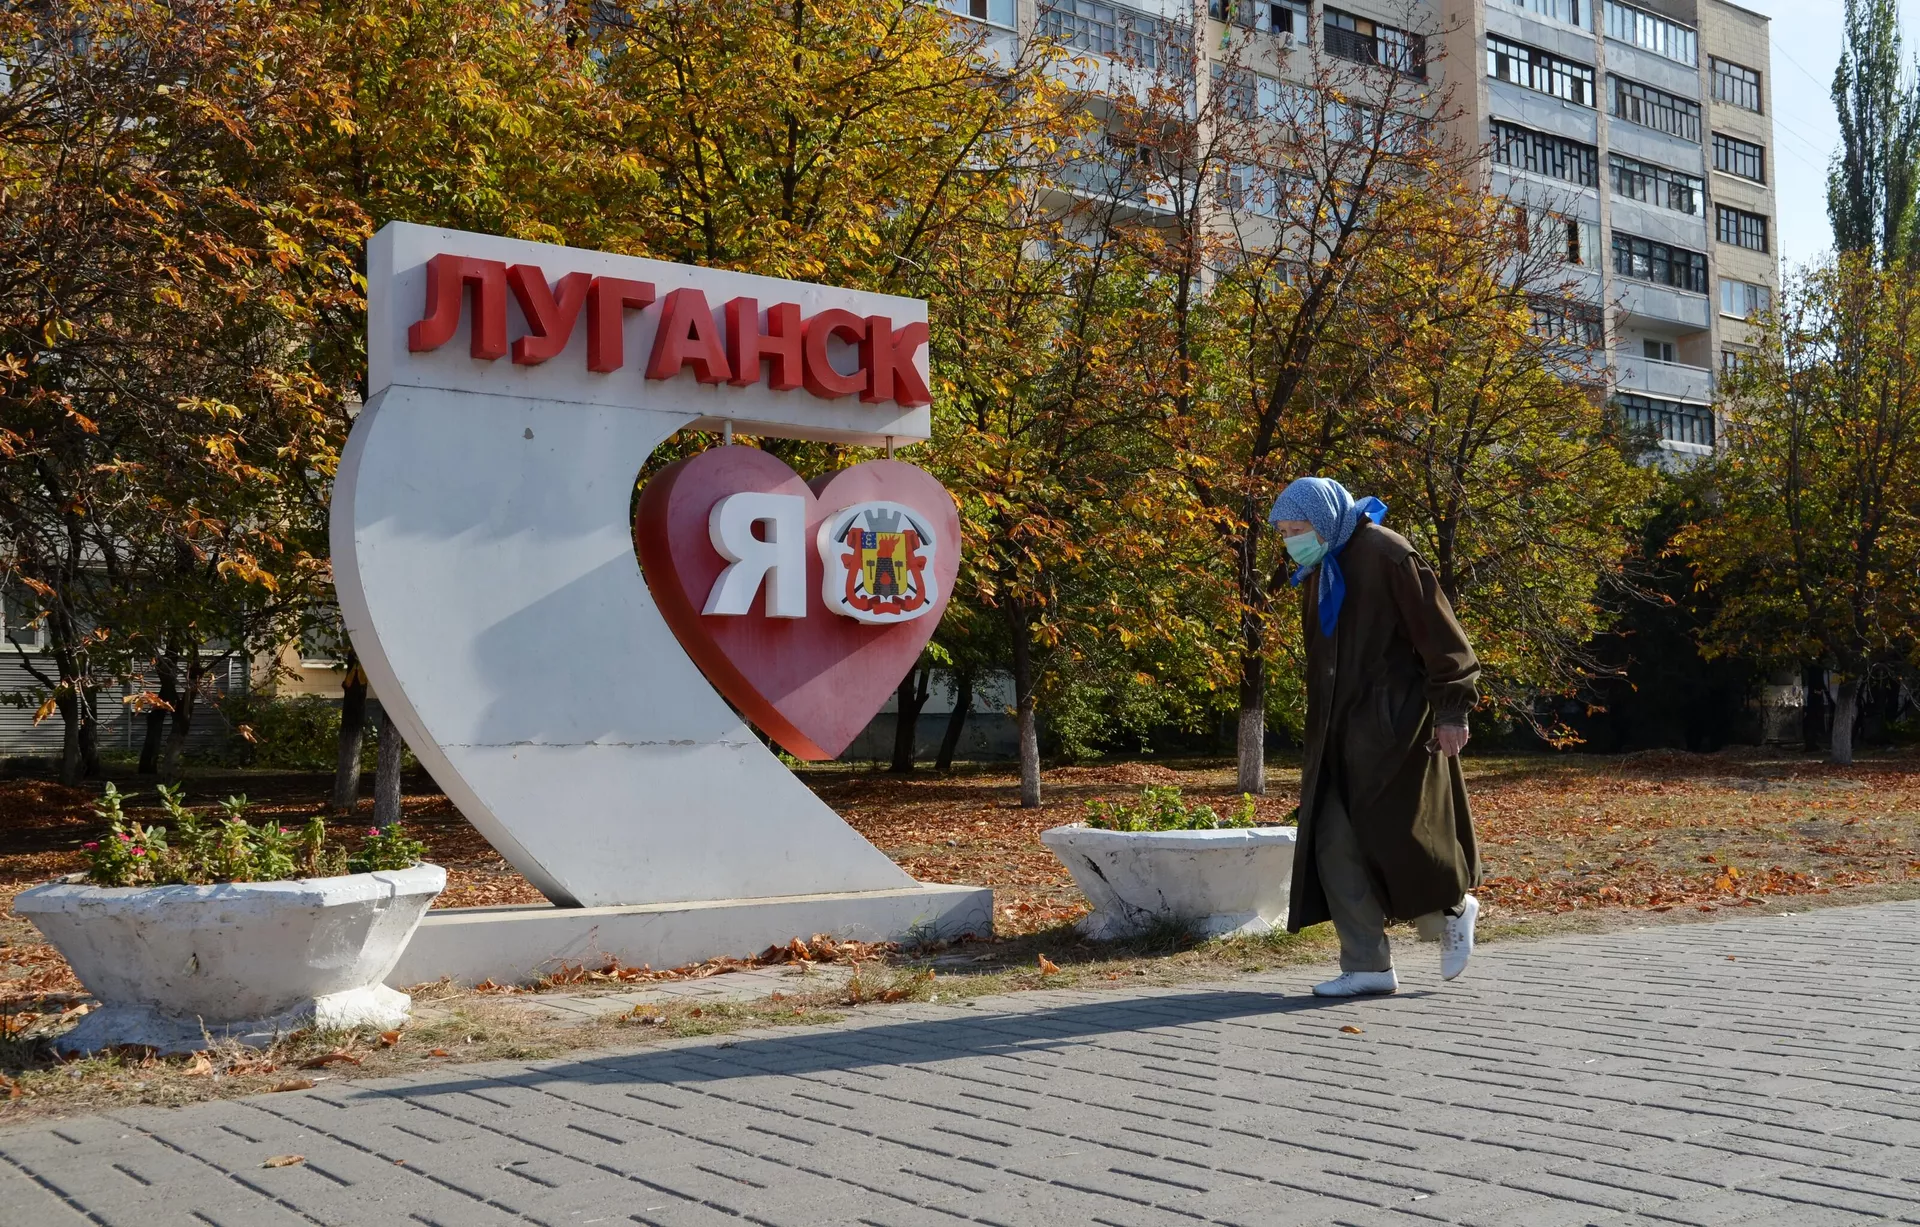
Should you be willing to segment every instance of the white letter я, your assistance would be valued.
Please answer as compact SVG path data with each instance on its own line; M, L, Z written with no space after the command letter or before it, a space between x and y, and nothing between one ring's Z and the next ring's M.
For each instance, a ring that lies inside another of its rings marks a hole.
M702 613L709 615L744 615L748 613L764 579L768 586L767 617L800 618L806 616L805 502L800 496L745 492L725 496L713 505L709 517L709 538L716 551L730 562L715 581ZM765 524L764 536L756 534L754 526Z

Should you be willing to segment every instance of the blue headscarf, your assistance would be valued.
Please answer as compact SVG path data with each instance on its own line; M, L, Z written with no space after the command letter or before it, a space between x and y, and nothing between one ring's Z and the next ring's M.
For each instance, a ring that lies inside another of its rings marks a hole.
M1327 478L1309 477L1294 480L1276 500L1268 518L1270 524L1284 519L1309 522L1325 543L1328 551L1317 565L1322 574L1317 603L1322 636L1332 638L1347 588L1338 559L1363 517L1376 524L1383 523L1387 508L1381 500L1370 496L1357 502L1342 484ZM1297 587L1315 569L1310 567L1297 567L1290 582Z

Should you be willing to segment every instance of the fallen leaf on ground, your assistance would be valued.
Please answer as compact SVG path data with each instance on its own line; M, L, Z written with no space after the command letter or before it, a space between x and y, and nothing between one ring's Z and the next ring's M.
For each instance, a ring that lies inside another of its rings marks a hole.
M1735 955L1731 955L1726 956L1726 961L1738 961Z
M696 1006L689 1011L689 1018L697 1018L703 1016L703 1009Z
M363 1063L363 1059L345 1050L337 1050L310 1059L302 1063L302 1068L317 1069L344 1063L358 1066Z
M281 1082L269 1088L271 1092L282 1092L312 1089L317 1085L314 1079L307 1078L293 1078Z
M262 1168L282 1168L301 1164L305 1162L304 1156L297 1154L285 1154L270 1157L261 1164Z
M381 1033L379 1040L382 1047L394 1047L399 1041L402 1033L398 1030L391 1030Z
M1043 953L1038 956L1038 969L1043 976L1055 974L1061 971L1059 967Z
M1343 1025L1340 1029L1341 1032L1347 1034L1362 1034L1363 1030L1355 1025Z
M212 1072L212 1064L204 1051L194 1053L191 1059L182 1071L183 1075L189 1077L209 1076Z
M445 1048L436 1048L430 1051L429 1055L435 1057L449 1057L450 1053Z

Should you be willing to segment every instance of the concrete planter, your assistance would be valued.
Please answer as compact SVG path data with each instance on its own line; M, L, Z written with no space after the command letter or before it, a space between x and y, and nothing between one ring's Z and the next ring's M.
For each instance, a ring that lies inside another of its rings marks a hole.
M258 1044L304 1027L398 1026L408 1017L410 997L382 985L447 876L439 866L419 865L403 870L281 882L123 888L57 883L31 889L16 897L13 911L32 920L102 1004L55 1043L64 1052L88 1052L119 1045L146 1045L167 1053L203 1049L208 1037Z
M1133 935L1162 920L1184 921L1205 937L1264 933L1284 922L1291 879L1297 828L1276 827L1157 832L1121 832L1076 825L1048 829L1040 837L1067 868L1095 910L1077 926L1087 937L1102 940Z

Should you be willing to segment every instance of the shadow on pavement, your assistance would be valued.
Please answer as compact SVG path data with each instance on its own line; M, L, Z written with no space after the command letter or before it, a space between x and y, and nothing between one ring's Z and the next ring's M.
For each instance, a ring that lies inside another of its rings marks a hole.
M1068 1048L1097 1036L1257 1016L1300 1013L1352 1002L1272 992L1208 990L1009 1011L981 1008L959 1017L873 1023L788 1034L702 1040L667 1048L521 1066L507 1081L578 1081L684 1084L724 1082L729 1079L918 1065L955 1059ZM498 1087L500 1078L449 1076L441 1080L380 1089L356 1089L353 1094L418 1098Z

